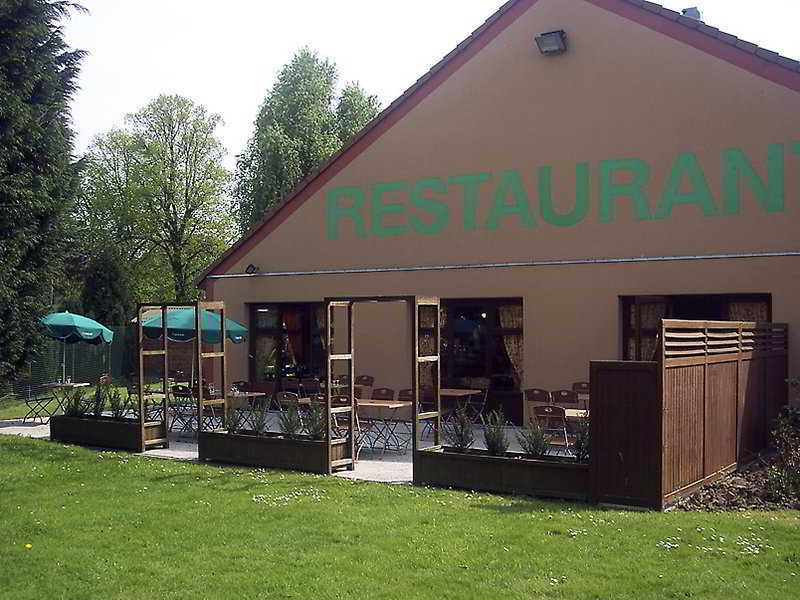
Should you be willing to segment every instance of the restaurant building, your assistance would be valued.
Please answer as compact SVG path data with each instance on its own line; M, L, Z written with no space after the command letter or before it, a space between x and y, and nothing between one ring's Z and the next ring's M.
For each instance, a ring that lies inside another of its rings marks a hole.
M462 388L488 382L491 397L519 422L522 412L522 388L564 389L587 378L590 359L648 360L654 357L660 318L775 321L789 323L790 374L800 373L800 245L800 65L691 18L642 0L511 0L384 111L354 141L322 167L206 271L198 282L210 299L224 300L228 316L251 327L250 342L229 348L229 378L267 384L283 376L324 373L324 298L423 295L443 299L442 386ZM358 304L355 313L355 371L375 376L375 385L397 389L411 387L410 338L407 309L400 304Z

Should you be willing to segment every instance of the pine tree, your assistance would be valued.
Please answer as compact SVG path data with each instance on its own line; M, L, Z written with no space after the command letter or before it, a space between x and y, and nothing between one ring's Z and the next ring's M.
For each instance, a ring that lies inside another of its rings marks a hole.
M69 102L76 88L76 79L82 52L69 49L64 41L61 23L76 6L71 2L56 0L3 0L0 4L0 263L0 380L11 379L28 363L41 340L38 319L50 309L51 290L58 275L64 249L61 234L64 218L76 193L78 165L73 162Z

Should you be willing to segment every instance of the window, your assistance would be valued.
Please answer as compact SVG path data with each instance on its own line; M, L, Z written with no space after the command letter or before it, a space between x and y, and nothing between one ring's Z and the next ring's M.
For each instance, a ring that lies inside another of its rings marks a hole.
M459 387L484 385L517 390L522 383L523 369L523 322L522 299L505 299L442 300L442 378L444 387Z
M250 340L250 382L257 383L279 381L286 377L299 377L322 376L325 370L324 327L324 303L307 303L305 304L254 304L250 306L251 335Z
M771 296L767 294L714 294L708 295L632 296L622 298L622 310L623 360L651 361L656 359L659 349L659 336L662 319L715 320L771 321Z

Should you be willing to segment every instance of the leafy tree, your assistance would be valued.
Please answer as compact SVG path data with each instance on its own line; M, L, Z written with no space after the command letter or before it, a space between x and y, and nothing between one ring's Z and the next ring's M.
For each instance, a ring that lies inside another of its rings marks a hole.
M69 49L64 40L61 22L75 6L71 2L55 0L3 0L0 4L0 255L2 262L0 273L0 379L13 378L29 361L43 339L36 320L49 310L54 280L58 278L64 253L63 237L64 217L68 212L76 192L79 167L73 160L69 102L76 88L76 79L83 52Z
M368 94L354 81L345 86L340 95L336 111L336 119L338 127L338 136L341 143L345 144L351 141L363 128L370 121L379 113L380 105L376 96Z
M107 326L125 324L132 317L134 312L131 299L128 274L121 264L120 259L112 249L108 248L97 254L89 263L85 276L82 297L82 304L84 313Z
M138 112L128 116L126 129L113 130L95 140L89 153L84 196L79 204L77 220L83 224L83 236L89 248L113 247L123 263L129 266L135 299L143 301L174 299L187 302L198 295L192 286L194 277L230 244L233 231L231 209L225 195L228 175L221 163L224 151L214 132L222 120L186 97L161 95Z
M337 151L378 114L379 104L375 96L368 96L357 83L347 84L337 100L335 92L338 75L335 65L308 48L302 48L280 72L276 82L265 98L255 123L255 130L244 152L237 160L234 195L237 202L240 230L245 231L262 218L265 212L277 204L324 161Z

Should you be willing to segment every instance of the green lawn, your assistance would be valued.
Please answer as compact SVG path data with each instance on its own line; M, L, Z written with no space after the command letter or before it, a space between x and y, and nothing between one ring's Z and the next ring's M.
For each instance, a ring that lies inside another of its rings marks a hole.
M302 598L461 599L598 598L797 598L800 587L800 513L662 514L602 510L584 505L441 490L353 482L339 478L178 463L113 452L98 452L43 441L0 437L0 598Z

